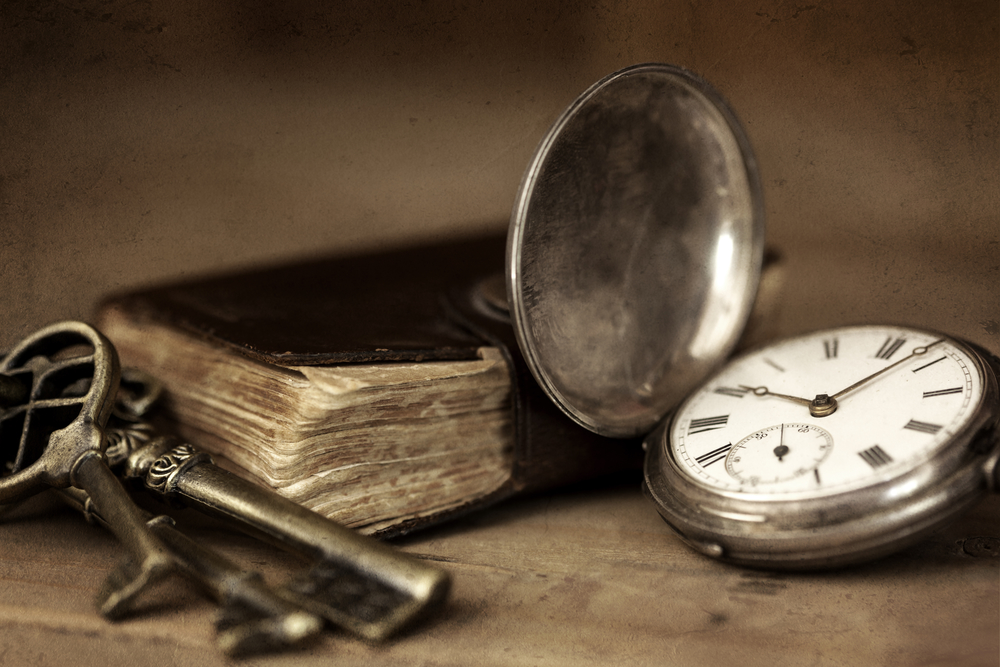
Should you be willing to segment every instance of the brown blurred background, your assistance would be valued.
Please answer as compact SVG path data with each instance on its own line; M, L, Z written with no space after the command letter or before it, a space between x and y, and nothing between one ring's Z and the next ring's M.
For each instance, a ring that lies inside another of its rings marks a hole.
M706 77L731 101L757 151L765 186L769 244L784 253L787 295L775 317L776 332L787 332L846 322L881 320L921 323L952 331L1000 351L1000 160L997 103L1000 74L1000 2L972 2L703 2L405 2L170 2L4 0L0 13L0 347L55 319L88 317L102 294L158 281L241 266L504 228L522 172L537 142L564 107L591 83L621 67L650 60L682 65Z

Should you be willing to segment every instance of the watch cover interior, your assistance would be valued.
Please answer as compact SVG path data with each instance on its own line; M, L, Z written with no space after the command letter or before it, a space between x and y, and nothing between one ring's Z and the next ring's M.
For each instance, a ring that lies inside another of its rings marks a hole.
M577 422L603 435L628 438L647 432L733 350L750 313L759 279L764 237L763 208L759 178L748 140L729 106L706 82L683 68L648 63L621 70L594 84L563 113L542 141L523 178L512 215L507 252L507 297L519 344L536 379L555 402Z

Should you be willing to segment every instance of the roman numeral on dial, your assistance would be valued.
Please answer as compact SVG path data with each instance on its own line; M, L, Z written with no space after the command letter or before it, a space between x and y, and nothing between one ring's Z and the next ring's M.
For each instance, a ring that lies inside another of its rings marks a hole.
M947 357L943 356L942 357L921 366L911 371L915 373L944 360Z
M729 414L720 416L710 417L690 420L688 434L690 435L723 428L727 423Z
M931 397L962 393L963 389L962 387L955 387L951 388L933 391L929 391L923 392L923 398L927 398Z
M944 426L911 419L903 428L919 432L930 434L935 434L943 428Z
M781 372L786 372L786 369L777 363L772 360L768 358L764 358L763 361L770 366L777 370Z
M874 469L888 464L892 462L893 458L878 445L874 446L858 453L859 456Z
M825 357L827 359L837 358L838 354L838 348L839 346L837 337L823 341Z
M748 393L749 389L726 387L719 387L714 389L714 393L738 398L743 398Z
M699 463L702 467L706 467L720 460L725 459L728 452L732 447L731 443L725 445L700 456L695 458L695 461Z
M875 356L880 359L887 360L907 341L903 338L897 338L894 341L890 335L886 340Z

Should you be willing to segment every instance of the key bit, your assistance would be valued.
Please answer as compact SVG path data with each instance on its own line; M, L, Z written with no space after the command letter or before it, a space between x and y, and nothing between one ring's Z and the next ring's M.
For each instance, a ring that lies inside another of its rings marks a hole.
M109 431L109 455L120 476L167 500L186 505L235 524L244 531L299 553L314 562L311 570L294 578L286 588L292 600L337 625L370 640L383 640L445 600L450 587L450 576L443 570L370 537L364 536L277 494L217 467L210 456L172 437L161 435L146 421L118 417Z
M73 486L86 491L128 553L131 563L120 570L118 578L108 581L98 605L102 614L114 620L127 612L138 594L167 575L172 570L172 561L163 544L145 524L142 515L104 461L104 426L112 411L120 374L117 355L111 343L91 326L78 322L65 322L42 329L19 343L0 363L0 374L13 378L26 388L18 401L0 409L0 488L0 503L11 503L34 494L47 487L63 488Z
M223 556L198 544L176 529L173 520L165 516L147 516L147 524L167 546L180 570L191 578L221 606L216 626L218 646L228 655L237 656L280 650L299 646L315 638L323 628L322 619L288 600L288 595L282 595L267 585L258 573L244 571ZM109 527L86 493L78 489L69 488L57 491L64 501L82 513L89 522ZM116 575L129 580L131 563L126 561Z

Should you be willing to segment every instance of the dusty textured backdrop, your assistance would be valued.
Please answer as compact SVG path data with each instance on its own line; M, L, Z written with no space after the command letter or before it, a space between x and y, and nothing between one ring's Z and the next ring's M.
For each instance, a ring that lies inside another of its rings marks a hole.
M101 294L152 281L288 258L503 227L531 151L563 107L592 82L630 63L660 61L687 66L716 85L743 119L759 157L765 184L770 243L786 253L788 274L802 291L779 316L784 330L877 318L929 323L1000 349L1000 310L994 287L1000 279L1000 159L997 106L1000 59L998 3L822 2L804 7L785 2L456 3L280 2L57 2L8 0L0 8L0 346L54 319L88 316ZM956 303L956 289L971 297Z

